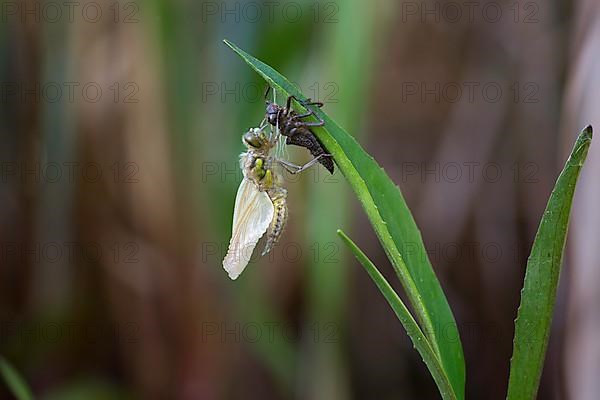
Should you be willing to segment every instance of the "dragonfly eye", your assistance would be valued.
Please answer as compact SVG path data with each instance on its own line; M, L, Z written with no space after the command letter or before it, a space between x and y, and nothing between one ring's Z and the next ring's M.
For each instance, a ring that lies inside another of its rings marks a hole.
M253 130L250 130L244 134L243 137L243 142L248 145L255 148L260 148L262 144L262 141L259 134Z
M278 105L268 101L266 102L267 106L266 109L266 113L270 115L273 114L277 114L279 109L279 107Z
M278 110L276 109L270 109L268 108L266 113L267 115L267 119L269 123L274 124L276 123L278 115Z

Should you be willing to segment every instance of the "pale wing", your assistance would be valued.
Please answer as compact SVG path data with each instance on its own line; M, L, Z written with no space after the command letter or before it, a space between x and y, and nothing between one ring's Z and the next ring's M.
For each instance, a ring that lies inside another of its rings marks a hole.
M247 265L258 241L264 234L267 230L274 216L274 207L272 202L267 193L259 191L258 187L254 183L247 179L243 179L240 185L236 196L233 220L232 235L227 254L223 261L223 266L231 279L235 279L240 275Z

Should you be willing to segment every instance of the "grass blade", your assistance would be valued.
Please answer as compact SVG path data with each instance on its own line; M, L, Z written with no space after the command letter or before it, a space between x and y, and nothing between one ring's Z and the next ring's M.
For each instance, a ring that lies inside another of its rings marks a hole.
M407 308L394 290L372 262L343 231L337 230L339 235L365 269L397 316L410 338L414 346L420 354L428 368L438 387L443 399L456 399L454 393L444 369L429 342Z
M571 206L579 173L586 158L592 137L592 129L590 125L582 131L577 140L570 156L554 187L544 213L528 260L524 284L521 294L521 302L516 319L507 400L528 400L536 397L544 361L549 335L567 232Z
M462 346L458 337L458 330L450 308L427 255L420 233L399 189L370 155L366 153L353 137L344 130L321 110L317 108L314 112L326 122L324 127L314 129L315 134L333 156L339 168L350 184L362 205L407 294L409 300L424 333L429 340L434 352L438 355L451 383L457 399L464 399L465 370ZM230 42L223 41L233 50L274 88L285 95L293 95L302 100L306 99L296 86L291 83L274 69L245 52ZM451 336L444 338L442 333Z
M25 381L22 377L6 359L0 356L0 374L6 383L11 392L17 400L32 400L33 396Z

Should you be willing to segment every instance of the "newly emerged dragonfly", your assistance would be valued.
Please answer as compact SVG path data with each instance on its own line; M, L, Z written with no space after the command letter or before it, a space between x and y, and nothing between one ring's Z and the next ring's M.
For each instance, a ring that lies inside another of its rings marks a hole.
M307 148L314 157L333 175L334 169L334 164L330 154L328 154L323 146L313 133L310 128L324 125L324 121L317 116L308 106L313 106L322 107L323 103L319 102L303 101L298 100L295 96L288 96L285 108L268 100L266 102L266 120L277 129L281 135L286 136L286 144L299 146ZM307 109L306 113L300 114L293 110L291 106L292 99L296 101ZM304 121L303 118L314 116L319 120L315 122ZM271 88L268 87L266 96Z
M235 201L232 234L227 254L223 261L223 266L231 279L236 279L245 269L260 238L267 232L266 243L262 255L268 254L281 237L287 218L287 191L282 185L282 177L276 167L281 166L293 174L299 173L315 164L320 158L315 158L303 166L298 166L276 157L270 153L278 143L279 133L271 128L269 135L265 131L269 124L264 120L260 127L251 129L243 135L242 141L248 150L240 155L240 167L243 173L243 179L239 187Z

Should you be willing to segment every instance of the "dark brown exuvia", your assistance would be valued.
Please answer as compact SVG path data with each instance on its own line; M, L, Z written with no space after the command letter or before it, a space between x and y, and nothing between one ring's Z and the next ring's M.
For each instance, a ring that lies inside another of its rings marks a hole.
M300 101L294 96L289 96L285 107L266 100L266 118L269 123L279 128L281 135L286 136L286 144L299 146L307 148L314 157L333 175L334 169L334 164L332 158L310 129L311 126L324 126L324 121L315 115L314 111L310 110L307 106L315 105L319 107L323 107L323 103L307 101ZM303 114L299 114L291 108L291 104L292 98L307 108L307 112ZM303 121L302 119L310 116L314 116L319 120L315 122Z

